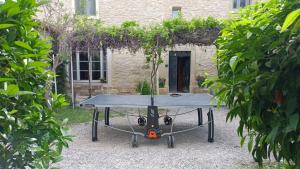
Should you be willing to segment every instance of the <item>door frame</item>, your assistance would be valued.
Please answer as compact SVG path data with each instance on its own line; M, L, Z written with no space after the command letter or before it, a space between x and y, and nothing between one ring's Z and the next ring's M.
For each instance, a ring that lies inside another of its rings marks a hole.
M178 58L181 57L188 57L189 59L189 72L188 89L187 93L190 93L191 91L190 89L191 85L191 81L192 63L192 55L191 51L169 51L168 67L168 83L169 93L179 93L178 88L178 82L177 84L178 76ZM173 66L175 63L170 63L172 62L176 62L176 68L175 66L176 72L177 73L173 74L171 72L174 71L174 66ZM173 79L171 79L171 76L173 75ZM174 78L174 77L176 77L175 81ZM171 58L172 57L174 58Z

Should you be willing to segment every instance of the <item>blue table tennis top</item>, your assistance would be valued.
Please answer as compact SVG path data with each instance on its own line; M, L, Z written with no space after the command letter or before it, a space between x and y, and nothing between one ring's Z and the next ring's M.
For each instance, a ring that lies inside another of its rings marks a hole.
M80 105L83 106L106 107L128 107L137 108L139 107L144 108L150 105L151 105L151 96L149 95L111 95L101 94L88 99L81 102ZM160 108L184 107L209 107L216 106L217 102L213 99L213 96L205 93L206 94L183 94L179 96L162 95L154 96L154 105L159 107Z

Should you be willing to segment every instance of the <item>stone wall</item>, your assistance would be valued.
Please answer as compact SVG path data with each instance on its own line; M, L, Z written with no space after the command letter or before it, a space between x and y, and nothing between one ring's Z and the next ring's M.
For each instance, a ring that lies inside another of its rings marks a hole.
M127 20L133 20L138 22L144 25L148 25L154 23L160 22L164 19L171 18L172 16L172 7L181 7L181 12L185 18L190 19L196 17L201 17L205 18L211 16L217 18L226 18L230 17L231 13L236 12L233 8L233 0L141 0L96 0L96 15L91 18L96 18L101 20L107 25L117 25ZM74 0L63 0L66 5L66 11L70 11L75 12L75 4ZM263 0L252 0L252 4L258 1L265 1Z
M134 20L144 25L147 25L155 22L159 22L167 18L171 18L172 14L172 7L181 7L182 14L187 18L190 19L194 17L206 17L211 16L217 18L225 18L229 17L229 14L232 9L232 2L229 0L166 0L142 0L144 1L136 0L99 0L100 4L100 7L98 12L101 20L108 24L119 24L127 20Z
M94 83L92 84L93 94L100 93L120 93L125 94L134 93L136 90L136 86L138 82L146 80L150 83L150 65L146 63L145 57L142 51L139 51L135 54L131 54L128 50L124 49L122 50L113 50L111 60L111 76L108 77L110 82L109 84ZM161 55L164 59L164 63L160 65L159 70L159 77L166 79L166 89L168 93L169 76L168 72L169 68L169 51L191 51L191 61L190 84L190 91L195 92L199 91L196 79L196 76L199 75L204 76L206 73L210 76L216 75L217 71L216 70L215 64L212 58L215 52L215 46L205 46L201 47L197 46L176 46L175 48L169 49ZM75 88L78 95L88 95L88 83L75 83Z
M150 70L149 64L146 63L145 57L142 51L139 51L135 54L131 54L128 50L125 49L121 50L114 50L112 54L112 58L111 63L112 64L111 69L110 67L112 73L110 79L111 77L111 86L115 90L111 92L118 93L130 93L135 92L135 88L138 83L138 82L146 80L149 82L150 80L150 74L151 68Z

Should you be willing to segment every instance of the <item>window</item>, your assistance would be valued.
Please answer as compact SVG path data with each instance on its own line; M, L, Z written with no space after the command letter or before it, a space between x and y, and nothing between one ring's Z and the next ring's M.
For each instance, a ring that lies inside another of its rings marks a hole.
M90 77L91 81L106 83L107 81L107 49L102 48L104 49L90 49L87 51L77 51L79 50L73 51L72 57L73 71L73 79L79 81L88 81Z
M96 0L75 0L75 13L79 15L89 15L91 16L96 15Z
M178 17L181 12L181 7L172 7L172 16L173 18Z
M242 8L246 6L251 4L251 0L234 0L233 3L233 8L235 9Z

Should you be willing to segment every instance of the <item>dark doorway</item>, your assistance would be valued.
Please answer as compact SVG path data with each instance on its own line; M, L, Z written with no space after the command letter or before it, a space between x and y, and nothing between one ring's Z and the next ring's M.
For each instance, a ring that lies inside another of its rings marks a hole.
M169 91L172 92L180 92L187 93L189 92L190 78L190 68L191 52L189 51L170 51L169 54Z

